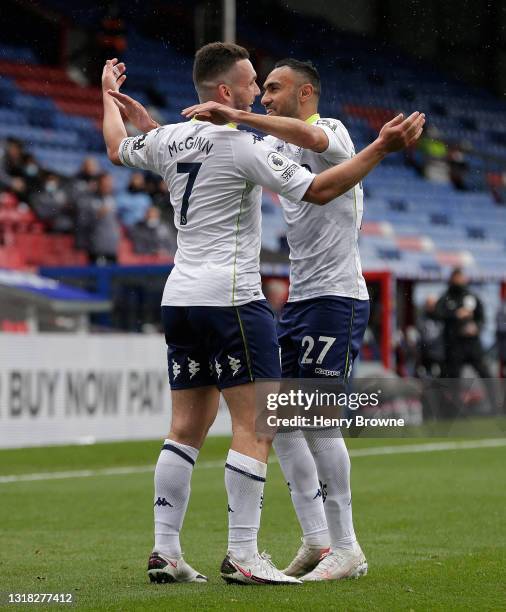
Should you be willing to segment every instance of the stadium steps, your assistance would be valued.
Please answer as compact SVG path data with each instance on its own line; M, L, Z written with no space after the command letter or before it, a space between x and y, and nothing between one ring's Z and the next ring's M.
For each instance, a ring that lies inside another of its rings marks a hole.
M102 110L101 93L99 87L84 87L73 82L63 68L59 68L0 60L0 74L12 78L21 91L31 95L40 96L52 99L61 111L68 114L84 116L99 121L102 116Z

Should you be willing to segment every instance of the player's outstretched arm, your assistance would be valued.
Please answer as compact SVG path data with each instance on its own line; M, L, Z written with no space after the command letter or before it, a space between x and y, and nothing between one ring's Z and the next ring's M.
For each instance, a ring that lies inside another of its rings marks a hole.
M354 187L361 180L390 153L398 151L415 143L421 135L425 121L425 115L415 112L406 119L400 114L382 127L377 139L350 160L324 171L316 176L304 196L303 200L317 204L325 204Z
M125 68L124 63L118 63L118 59L115 58L111 60L107 60L102 73L102 92L104 113L103 122L103 134L107 150L108 157L114 165L122 165L119 159L118 152L120 142L128 136L119 109L116 105L113 98L108 94L108 91L117 91L126 78L124 74Z
M205 103L194 105L183 110L181 114L187 118L191 118L196 116L200 119L205 119L218 124L231 122L248 126L295 145L318 152L324 152L329 146L328 137L324 130L316 126L310 125L303 121L298 119L286 117L263 115L234 109L210 100Z

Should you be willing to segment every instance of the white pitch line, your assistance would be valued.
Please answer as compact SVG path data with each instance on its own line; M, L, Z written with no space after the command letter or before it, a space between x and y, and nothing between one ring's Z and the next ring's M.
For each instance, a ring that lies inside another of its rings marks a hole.
M390 446L383 446L350 450L350 456L354 458L362 457L388 455L472 449L506 447L506 438L489 439L449 442L441 442L418 444L409 444ZM19 482L28 482L105 476L124 475L153 472L155 465L146 465L144 466L133 466L117 467L92 470L77 470L10 475L0 476L0 484L5 484ZM197 470L205 469L220 468L224 466L224 460L218 461L203 461L197 464ZM276 458L271 458L268 463L277 463Z
M350 457L357 457L400 454L445 451L452 450L487 448L493 448L506 446L506 438L492 438L494 439L471 440L467 441L445 442L426 443L420 444L374 447L360 449L350 450Z

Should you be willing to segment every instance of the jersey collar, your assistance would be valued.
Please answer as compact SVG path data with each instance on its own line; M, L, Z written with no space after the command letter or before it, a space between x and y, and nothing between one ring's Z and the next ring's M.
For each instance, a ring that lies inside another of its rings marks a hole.
M320 115L317 113L315 113L305 120L305 122L309 124L313 124L320 119Z
M225 124L221 127L226 127L234 129L237 129L237 126L238 124L231 122L227 124ZM190 122L209 123L210 125L214 125L212 123L205 121L198 120L196 117L192 117L190 121Z

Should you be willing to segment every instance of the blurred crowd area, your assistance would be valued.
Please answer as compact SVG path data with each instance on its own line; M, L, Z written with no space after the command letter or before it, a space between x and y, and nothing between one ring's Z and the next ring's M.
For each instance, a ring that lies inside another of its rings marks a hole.
M506 362L506 299L500 301L493 321L487 322L494 332L492 342L487 346L483 341L483 330L486 324L486 308L479 296L469 285L469 281L462 269L456 267L452 272L446 289L440 294L428 294L418 310L415 324L407 326L404 330L397 330L394 340L397 374L403 377L411 376L421 378L443 378L458 379L470 367L473 376L477 375L483 379L490 379L498 376L504 377L504 369Z
M125 190L116 190L113 175L103 168L94 156L85 157L77 174L69 177L44 168L33 154L28 152L22 141L8 137L0 146L0 208L6 216L14 212L29 222L40 224L42 232L69 235L74 239L75 248L86 252L90 264L100 265L117 263L121 238L125 238L131 241L134 253L141 255L151 255L162 254L172 258L176 249L176 232L173 221L173 212L165 182L151 173L133 172Z
M473 147L471 143L465 140L459 142L453 141L447 141L437 127L429 124L424 134L415 148L407 151L406 158L407 164L413 167L421 177L434 183L450 185L456 190L460 192L483 190L489 192L497 205L506 205L506 172L498 169L489 169L480 173L472 170L468 155L473 154Z

